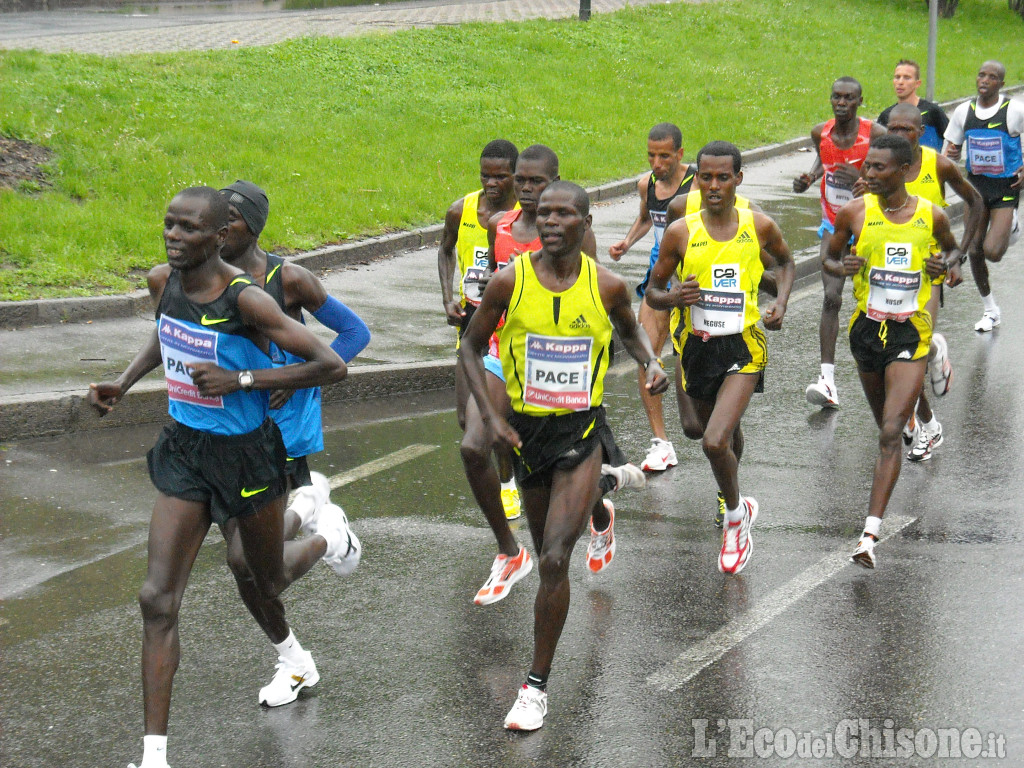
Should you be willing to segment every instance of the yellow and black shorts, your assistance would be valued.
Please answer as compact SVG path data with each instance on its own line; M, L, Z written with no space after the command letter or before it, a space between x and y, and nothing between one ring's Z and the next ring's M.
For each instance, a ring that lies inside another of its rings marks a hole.
M866 373L882 372L892 362L911 362L927 358L932 334L932 320L928 311L918 311L904 322L872 320L858 308L854 313L849 326L850 349L860 371Z
M763 331L757 325L750 325L742 333L705 339L694 334L683 333L678 340L681 360L682 378L681 387L692 398L708 401L714 401L721 386L727 376L735 374L755 374L760 377L755 392L763 392L763 374L767 361L767 342Z

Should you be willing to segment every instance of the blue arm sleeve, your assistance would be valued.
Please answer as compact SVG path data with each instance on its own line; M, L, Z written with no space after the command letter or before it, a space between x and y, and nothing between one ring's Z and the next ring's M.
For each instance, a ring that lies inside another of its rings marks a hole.
M311 314L322 324L338 333L337 337L329 346L347 363L363 350L369 343L371 336L369 329L363 320L350 309L333 296L328 295L327 299L321 307Z

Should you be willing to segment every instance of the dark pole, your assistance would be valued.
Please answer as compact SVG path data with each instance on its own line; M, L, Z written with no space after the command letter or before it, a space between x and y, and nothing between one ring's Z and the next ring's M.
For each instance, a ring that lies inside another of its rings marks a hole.
M591 0L580 0L579 20L584 21L589 21L591 14Z

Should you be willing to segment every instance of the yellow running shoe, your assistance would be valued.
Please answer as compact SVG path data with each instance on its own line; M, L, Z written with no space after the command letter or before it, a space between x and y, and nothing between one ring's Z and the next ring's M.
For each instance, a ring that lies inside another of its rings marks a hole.
M520 495L517 487L507 488L501 490L501 498L505 514L507 520L517 520L521 515L521 508Z

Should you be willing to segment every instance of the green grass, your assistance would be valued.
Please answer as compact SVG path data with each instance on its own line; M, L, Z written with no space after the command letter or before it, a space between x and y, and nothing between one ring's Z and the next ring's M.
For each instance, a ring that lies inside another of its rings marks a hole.
M725 0L698 5L660 5L595 16L587 25L573 20L471 25L345 39L307 38L268 47L211 52L103 57L0 52L0 134L52 147L51 190L0 191L0 300L123 292L140 286L140 271L163 260L160 223L169 198L184 186L250 179L268 190L272 212L261 242L267 247L299 249L439 221L451 200L475 187L479 149L493 137L551 145L562 157L562 177L590 184L628 176L645 167L645 133L653 123L669 119L682 127L689 156L705 141L718 137L749 147L806 134L812 124L829 116L827 93L834 77L852 73L865 85L865 115L873 116L892 101L891 71L901 56L926 60L927 17L920 0L772 0ZM999 58L1008 66L1007 83L1024 81L1023 26L1001 0L972 0L941 25L936 97L949 98L973 92L974 75L982 59Z

